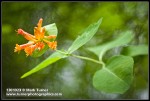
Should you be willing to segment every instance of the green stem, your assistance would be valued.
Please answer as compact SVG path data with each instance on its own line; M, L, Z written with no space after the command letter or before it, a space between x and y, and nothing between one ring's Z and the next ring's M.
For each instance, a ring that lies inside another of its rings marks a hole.
M94 59L86 57L76 55L72 54L69 54L74 57L75 57L86 60L94 62L102 65L103 68L105 65L106 64L102 61L98 61Z
M61 51L59 50L55 50L58 52L66 55L71 55L66 52Z
M80 56L72 54L69 54L69 53L58 50L55 50L58 52L66 55L71 56L82 59L94 62L102 65L102 67L105 67L105 63L101 60L100 61L87 57Z

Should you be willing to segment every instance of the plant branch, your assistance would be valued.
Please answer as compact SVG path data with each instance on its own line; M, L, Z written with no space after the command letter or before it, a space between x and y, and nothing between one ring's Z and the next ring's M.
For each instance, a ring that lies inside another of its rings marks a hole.
M78 56L79 55L70 54L70 56L76 57L82 59L94 62L102 65L102 67L105 67L105 63L103 61L99 61L88 57Z
M105 63L101 60L100 61L87 57L80 56L72 54L69 54L69 53L58 50L55 50L58 52L66 55L71 56L82 59L94 62L102 65L102 67L105 67Z

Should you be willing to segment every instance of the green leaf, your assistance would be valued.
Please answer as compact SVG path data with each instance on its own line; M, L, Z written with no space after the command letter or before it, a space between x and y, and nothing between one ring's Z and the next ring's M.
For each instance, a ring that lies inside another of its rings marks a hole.
M56 37L58 32L57 27L55 23L51 24L48 25L42 27L44 27L46 32L45 31L45 35L56 35Z
M99 56L100 59L102 59L102 57L105 53L106 51L115 47L116 47L128 44L133 38L134 37L131 31L128 31L121 33L121 35L116 39L110 42L97 46L86 48L89 50L93 52L98 56Z
M123 49L122 54L130 56L144 55L147 55L148 53L148 45L139 45L137 46L128 46Z
M36 72L37 72L42 69L55 62L61 59L62 58L68 57L67 56L59 52L56 52L54 53L42 62L34 68L28 72L21 76L21 79L26 77Z
M104 92L111 93L117 93L121 94L128 90L133 79L133 66L134 62L132 57L127 56L123 56L121 55L119 56L115 56L111 58L110 59L106 64L106 67L105 67L100 70L99 70L94 74L93 79L93 85L95 88Z
M31 56L34 57L38 57L42 55L49 49L48 45L45 45L44 49L41 50L37 49L34 50Z
M72 44L69 48L68 51L70 53L74 52L76 50L82 46L92 38L97 31L102 21L102 18L98 20L99 21L95 23L90 25L89 27L84 30L81 36L77 37L77 38Z

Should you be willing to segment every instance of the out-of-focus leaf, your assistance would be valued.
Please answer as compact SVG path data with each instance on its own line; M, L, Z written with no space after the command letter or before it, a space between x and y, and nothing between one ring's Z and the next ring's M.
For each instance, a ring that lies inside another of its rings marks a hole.
M115 56L111 58L110 59L106 64L106 67L105 67L100 70L99 70L94 74L93 79L93 86L97 89L101 91L103 91L109 93L119 93L121 94L128 90L133 79L133 65L134 63L133 58L128 56L124 56L120 55L121 56Z
M2 34L9 34L12 30L12 26L11 25L3 24L2 29Z
M81 36L77 37L77 38L72 44L69 48L68 51L70 53L74 52L76 50L82 46L92 38L97 31L102 21L102 18L98 20L99 21L95 23L90 25L89 27L88 25L88 29L87 27L83 32Z
M62 58L64 58L68 56L59 52L56 52L51 55L46 59L34 68L28 72L21 76L21 78L24 78L36 72L37 72L42 69L55 62L61 59Z
M116 39L110 42L97 46L86 48L89 50L93 52L101 59L103 55L104 55L106 51L115 47L116 47L128 44L132 39L133 37L133 35L131 31L127 31L125 32L124 32Z
M42 27L44 27L46 32L45 31L45 35L56 35L57 37L58 32L57 27L55 23L51 24L48 25Z
M130 56L144 55L147 55L148 53L148 45L139 45L137 46L128 46L123 49L122 54Z

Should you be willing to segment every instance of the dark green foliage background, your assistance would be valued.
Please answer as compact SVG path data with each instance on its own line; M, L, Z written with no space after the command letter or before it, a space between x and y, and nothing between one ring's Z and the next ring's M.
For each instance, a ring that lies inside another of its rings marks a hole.
M40 57L36 58L30 57L26 57L23 51L20 54L14 53L14 48L16 43L21 44L28 42L21 36L16 34L15 30L21 28L26 31L33 34L33 29L36 25L39 19L39 18L43 18L43 26L52 23L56 23L58 30L58 34L57 38L58 44L58 49L67 49L78 35L89 25L94 22L96 22L99 18L103 17L103 21L98 31L92 39L85 45L74 53L75 54L81 55L93 58L98 59L93 53L88 51L86 47L98 45L109 41L116 38L120 33L126 30L130 30L134 31L135 37L130 44L135 45L148 44L148 2L1 2L2 8L2 49L2 98L6 99L6 88L48 88L52 92L60 92L64 95L61 97L24 97L25 99L29 98L50 99L148 99L148 56L146 55L134 56L134 80L130 88L126 93L122 94L110 94L98 91L92 86L92 77L95 71L99 69L99 65L91 62L82 60L72 57L67 58L59 61L36 73L24 79L20 79L20 76L34 67L49 56L53 52L50 50L45 53L45 54ZM116 47L114 50L108 51L104 57L104 61L107 61L108 58L121 52L121 50ZM14 99L18 99L18 97L8 97Z

